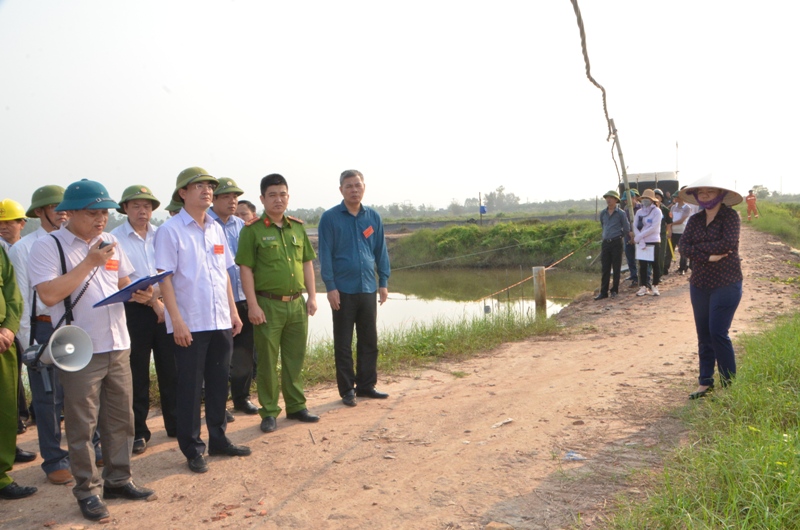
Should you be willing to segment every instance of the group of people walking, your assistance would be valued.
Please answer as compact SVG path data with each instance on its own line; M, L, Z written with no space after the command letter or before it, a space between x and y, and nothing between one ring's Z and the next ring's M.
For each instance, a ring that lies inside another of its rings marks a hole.
M235 444L226 434L227 423L235 418L226 408L229 394L235 410L261 416L260 429L267 434L276 430L282 392L287 418L303 422L320 421L307 408L302 379L309 318L317 309L313 261L317 256L301 221L287 214L290 187L283 175L271 174L261 179L259 199L265 211L258 217L252 203L238 199L245 192L231 179L219 179L197 166L180 172L168 209L173 216L157 228L150 219L161 203L146 185L128 186L117 203L101 183L82 179L65 188L48 184L34 192L28 212L9 198L0 203L2 297L0 313L0 499L19 499L36 493L36 488L17 485L8 474L14 462L33 460L35 455L17 449L20 358L24 347L47 344L56 329L67 323L86 331L93 345L89 363L77 371L40 363L27 367L44 473L52 484L76 483L72 489L84 518L97 521L110 516L104 499L148 500L155 492L132 481L131 455L145 452L151 435L148 424L151 353L155 364L166 436L175 438L191 472L204 473L209 469L204 455L249 456L251 448ZM319 224L319 262L333 316L334 355L339 392L345 405L357 406L357 398L385 399L389 395L377 390L377 304L387 301L390 268L382 221L378 213L362 204L366 184L360 171L347 170L338 178L342 202L324 213ZM139 282L126 303L100 304L133 282ZM105 230L110 208L126 216L126 221L108 234ZM27 217L39 217L42 227L23 238L18 237ZM208 443L201 438L201 404L204 400ZM260 408L249 401L254 372ZM61 449L62 414L68 451ZM357 335L355 364L352 349L354 327ZM158 284L150 279L167 272ZM7 238L9 224L16 232Z
M728 386L736 373L735 354L728 332L741 299L743 278L739 253L740 217L731 207L743 201L743 197L734 190L725 186L712 176L707 176L688 186L681 188L670 207L666 207L664 194L659 189L646 189L639 195L635 189L626 190L622 197L613 189L604 195L607 205L600 215L602 230L601 261L602 266L601 289L595 300L617 297L619 290L623 249L627 256L632 286L638 286L637 296L660 295L658 287L663 274L667 274L675 251L680 253L678 272L681 276L690 270L690 295L698 340L699 377L697 390L689 395L691 400L704 397L714 390L714 372L717 368L721 386ZM628 198L632 201L632 208L626 208ZM751 199L748 203L748 219L750 214Z

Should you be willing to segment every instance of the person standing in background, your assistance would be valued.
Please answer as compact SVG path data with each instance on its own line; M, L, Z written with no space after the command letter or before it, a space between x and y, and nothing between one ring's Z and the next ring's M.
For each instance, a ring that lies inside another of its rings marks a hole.
M594 299L599 300L609 297L609 282L613 271L613 281L610 292L612 299L617 296L619 288L622 256L623 252L623 239L633 235L625 212L619 208L620 198L618 193L614 190L610 190L603 196L607 204L607 208L600 213L600 221L602 229L601 262L602 267L600 292Z
M242 331L233 338L233 349L230 370L230 392L234 409L249 415L258 414L258 408L250 401L250 392L255 364L254 330L248 315L248 306L242 286L240 270L238 265L232 265L228 271L237 311L242 322ZM244 193L232 179L222 179L214 192L213 204L208 213L223 229L231 255L235 257L238 249L240 234L245 222L236 215L238 204L238 197Z
M748 193L746 198L747 210L748 221L751 221L751 217L753 214L757 220L759 218L759 214L757 206L757 198L752 189Z
M41 227L24 237L8 253L17 274L17 282L23 298L23 316L17 337L23 349L34 344L47 344L53 332L50 310L38 297L29 279L28 270L29 255L35 242L58 229L69 219L66 211L56 212L56 207L63 200L64 188L56 185L48 185L37 189L33 194L30 207L25 214L31 218L39 218ZM42 367L37 370L28 367L28 378L31 391L33 412L36 418L38 443L43 460L41 466L49 482L58 485L66 484L74 480L70 471L69 452L61 448L61 414L64 398L63 389L54 367ZM46 393L43 376L49 379L51 393ZM95 446L96 459L102 458L99 447Z
M343 202L323 213L318 227L320 267L333 317L334 352L338 390L345 406L357 406L357 396L385 400L389 395L376 389L378 348L377 333L377 299L381 305L388 299L388 279L390 275L390 263L386 247L382 220L378 212L362 204L365 187L364 176L358 170L346 170L339 177L339 190L343 197ZM355 370L353 365L352 342L354 325L357 335Z
M156 283L152 298L146 305L130 301L124 304L128 329L131 337L131 352L130 359L133 388L133 405L135 432L132 453L139 454L144 453L152 433L146 424L150 406L150 378L151 352L155 365L163 420L167 436L175 438L177 431L176 405L177 377L172 343L166 331L164 308L159 287ZM151 222L152 213L161 205L148 187L136 184L125 189L117 211L127 217L126 221L111 231L135 268L129 277L134 281L156 274L154 241L156 229Z

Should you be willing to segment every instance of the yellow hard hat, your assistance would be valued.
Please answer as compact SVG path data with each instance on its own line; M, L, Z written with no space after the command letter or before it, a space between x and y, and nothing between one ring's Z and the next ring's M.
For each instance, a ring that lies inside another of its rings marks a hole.
M0 202L0 221L9 221L19 219L26 219L27 217L24 209L20 203L10 199L5 199Z

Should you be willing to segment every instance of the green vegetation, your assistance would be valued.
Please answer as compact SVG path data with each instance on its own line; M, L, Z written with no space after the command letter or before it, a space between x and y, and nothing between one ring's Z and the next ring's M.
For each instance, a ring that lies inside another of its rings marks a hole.
M503 343L521 340L531 336L555 332L556 324L553 319L536 318L533 314L521 314L517 311L507 310L480 317L464 318L457 320L439 319L425 325L416 324L400 330L379 333L379 372L384 375L396 374L412 369L422 368L442 359L458 359L477 352L484 352ZM317 383L335 381L335 369L333 359L333 346L331 340L309 346L304 368L304 377L309 386ZM454 377L463 377L454 373Z
M754 219L748 224L757 230L775 235L788 244L794 247L800 247L800 203L776 203L764 201L759 201L757 205L760 215L758 219ZM734 208L740 212L744 223L746 223L747 213L746 205L742 203Z
M716 392L713 398L689 404L685 418L692 428L690 439L667 463L655 489L644 503L637 501L624 504L609 526L624 529L667 528L800 528L800 389L800 315L794 315L763 335L743 337L739 347L747 352L740 364L736 381L729 389Z
M396 269L424 264L434 267L498 267L520 265L528 266L532 263L550 264L591 241L586 253L590 254L599 247L600 229L599 223L585 220L562 220L546 223L533 221L526 223L503 223L488 227L473 225L452 226L436 230L425 229L417 231L396 241L392 246L392 266ZM587 266L586 260L567 260L563 266L573 268L582 268Z

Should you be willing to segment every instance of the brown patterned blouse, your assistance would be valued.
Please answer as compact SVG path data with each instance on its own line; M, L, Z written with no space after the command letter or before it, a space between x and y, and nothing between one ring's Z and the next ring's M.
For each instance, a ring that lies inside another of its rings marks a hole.
M706 212L702 210L690 217L679 243L680 252L691 260L691 273L690 284L698 288L711 289L728 285L743 280L740 257L738 252L740 229L740 217L735 210L723 204L710 224L706 224ZM709 262L709 256L730 253L728 256L716 262Z

